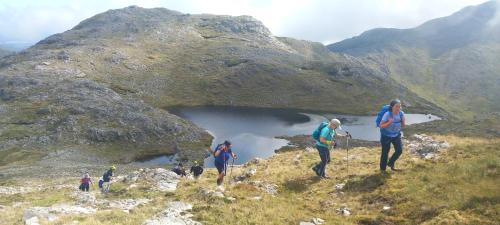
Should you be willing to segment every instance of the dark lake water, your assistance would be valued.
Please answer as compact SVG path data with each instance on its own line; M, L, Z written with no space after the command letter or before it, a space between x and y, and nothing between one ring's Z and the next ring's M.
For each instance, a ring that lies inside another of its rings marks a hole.
M375 116L358 116L322 113L308 113L291 110L285 110L254 108L228 107L187 107L185 108L176 108L169 111L181 117L191 121L197 125L207 130L214 138L212 145L212 150L218 143L222 143L225 140L230 140L233 145L232 149L239 156L234 164L242 164L255 157L266 158L274 154L274 150L278 149L288 144L287 140L275 138L278 136L291 136L305 134L312 134L313 130L316 129L320 122L333 118L339 118L342 122L343 130L350 132L355 139L371 140L375 141L379 139L379 132L374 122ZM432 121L440 118L432 115L416 114L406 114L407 125ZM205 160L205 166L213 167L213 157L211 156ZM171 162L171 157L162 156L166 163ZM160 158L156 158L156 163L160 163L164 162Z
M274 154L274 150L278 149L288 144L287 140L275 138L278 136L291 136L305 134L312 134L313 130L323 121L333 118L339 118L342 122L343 130L351 133L353 138L367 140L375 141L379 139L379 133L378 129L375 125L375 116L357 116L323 113L306 113L298 111L290 110L232 107L187 107L183 108L170 109L170 112L190 121L207 130L214 138L212 145L212 150L219 143L229 140L233 143L232 149L239 156L234 164L242 164L255 157L266 158ZM426 122L439 119L437 116L420 114L406 114L407 125ZM213 157L211 156L205 160L205 166L213 167Z

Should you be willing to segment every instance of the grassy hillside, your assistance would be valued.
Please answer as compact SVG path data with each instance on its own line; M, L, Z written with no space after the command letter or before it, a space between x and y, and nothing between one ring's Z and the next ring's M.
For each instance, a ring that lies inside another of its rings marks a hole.
M224 198L205 197L201 193L201 189L214 189L216 171L208 168L199 181L182 179L175 193L166 195L152 190L148 183L140 183L132 187L124 183L118 183L113 186L110 194L103 199L138 198L154 199L151 203L136 208L128 214L118 210L102 210L87 216L63 216L54 224L65 224L75 220L82 224L139 224L159 212L170 201L179 200L193 204L194 219L206 224L297 224L301 221L309 221L313 218L321 218L329 224L496 224L500 218L500 203L497 189L500 178L498 169L500 165L499 149L500 139L467 138L448 135L434 137L439 140L447 140L452 147L441 153L439 159L427 161L418 158L405 152L398 163L404 172L391 172L387 175L381 175L378 171L379 148L358 147L350 150L349 177L346 170L345 149L339 149L332 154L332 162L326 171L333 179L320 180L314 176L310 168L319 160L316 152L293 151L281 153L263 162L243 168L234 168L232 174L237 176L249 168L257 168L257 174L242 183L226 184L225 197L234 197L235 201ZM48 191L4 196L0 197L0 204L6 206L3 210L3 224L21 223L22 209L33 206L47 206L57 203L75 201L70 197L71 189L63 189L59 191ZM277 185L278 193L274 196L267 194L250 183L257 181ZM44 180L46 186L61 184L77 184L77 179L66 178ZM4 180L1 185L13 186L28 182L32 187L38 181ZM346 207L352 209L352 216L337 215L336 209ZM335 185L347 182L347 186L341 191L335 190ZM258 195L261 200L254 200ZM391 208L384 210L385 205Z

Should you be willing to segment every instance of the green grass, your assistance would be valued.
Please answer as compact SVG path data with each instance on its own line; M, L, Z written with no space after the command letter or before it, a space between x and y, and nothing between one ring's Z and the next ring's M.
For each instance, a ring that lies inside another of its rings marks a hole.
M34 150L29 150L23 149L16 147L0 151L0 166L5 166L11 164L17 163L28 164L33 163L40 160L42 157L46 155L46 153Z

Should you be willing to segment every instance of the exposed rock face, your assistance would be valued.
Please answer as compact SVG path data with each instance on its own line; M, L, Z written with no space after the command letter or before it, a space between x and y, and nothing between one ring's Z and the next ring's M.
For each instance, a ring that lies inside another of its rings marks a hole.
M245 169L244 173L234 178L235 181L242 181L247 179L251 177L256 174L257 170L256 168L250 168L246 170Z
M253 185L263 191L273 196L278 194L278 186L275 184L270 183L261 181L253 181L249 183Z
M77 145L92 148L99 146L124 146L121 160L126 162L147 155L179 153L181 157L202 159L205 153L203 143L210 139L206 132L192 124L162 110L152 107L140 100L120 95L108 87L90 80L53 80L44 75L34 75L0 76L0 94L3 100L1 113L3 121L11 125L1 128L8 134L8 130L25 130L26 134L21 133L6 137L8 141L0 141L0 147L7 149L19 146L27 148L58 148L62 145ZM181 146L187 142L200 143L198 149L187 149Z
M152 169L146 168L131 173L126 177L124 181L129 183L133 183L139 180L139 179L143 179L150 182L154 184L155 188L160 191L169 192L173 192L177 189L177 184L179 181L179 176L175 173L171 171L162 168L158 168Z
M23 220L27 224L37 224L40 219L51 221L55 221L60 215L75 214L91 214L97 212L97 209L92 207L85 207L61 204L59 205L55 205L51 207L36 207L30 208L25 210L23 216Z
M437 141L430 137L424 134L420 135L416 134L411 137L409 141L406 141L409 152L417 155L421 157L422 158L429 159L433 159L439 157L437 154L443 149L447 149L451 146L445 141Z
M154 218L146 220L142 225L161 225L165 224L174 225L200 225L202 224L191 219L192 214L185 214L185 211L188 211L192 209L192 205L177 201L179 202L172 202L168 204L166 209Z

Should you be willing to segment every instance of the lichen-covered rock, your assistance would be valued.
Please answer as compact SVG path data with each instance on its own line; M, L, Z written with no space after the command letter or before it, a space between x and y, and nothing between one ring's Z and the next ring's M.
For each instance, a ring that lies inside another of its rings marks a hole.
M192 209L192 205L178 201L174 202L170 202L165 210L151 219L146 220L142 225L167 225L165 224L172 225L200 225L202 224L191 219L192 214L185 214L185 212Z

